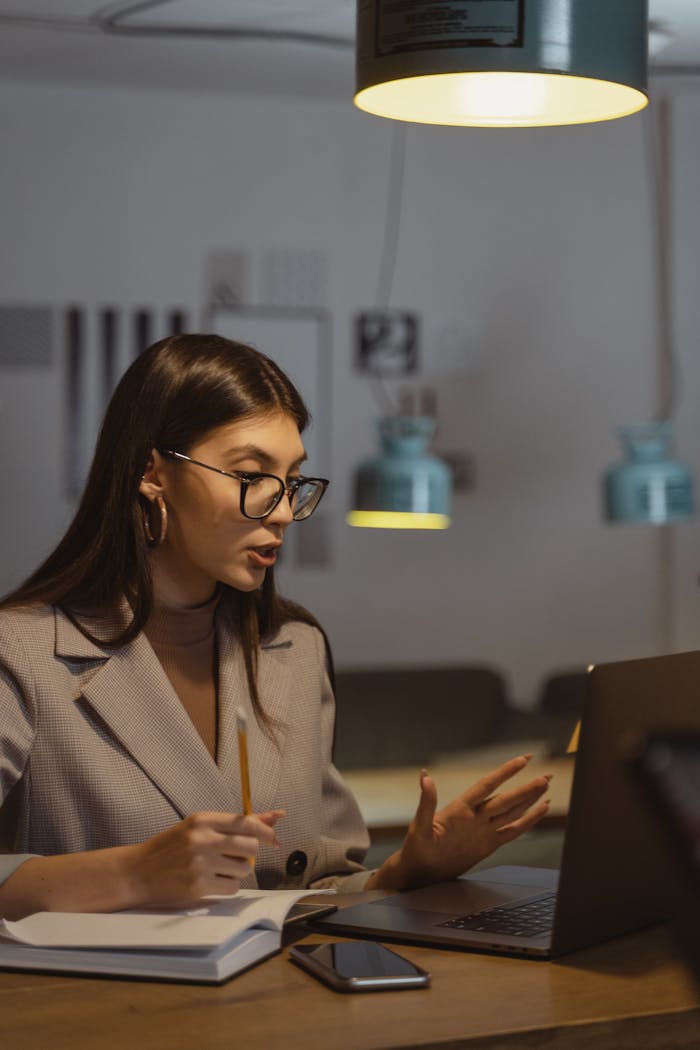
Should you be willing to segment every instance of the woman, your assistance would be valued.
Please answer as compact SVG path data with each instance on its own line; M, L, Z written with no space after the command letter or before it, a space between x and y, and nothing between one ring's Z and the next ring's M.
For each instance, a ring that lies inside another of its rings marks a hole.
M288 525L312 514L328 482L301 476L308 412L293 385L273 362L253 349L216 336L180 335L156 343L131 364L110 401L81 503L62 541L39 569L0 606L0 915L14 919L38 910L108 911L131 907L188 906L206 894L236 892L241 885L401 889L455 876L537 822L546 810L542 776L519 788L498 793L499 786L527 763L526 755L512 760L437 814L435 783L422 771L417 814L401 849L374 873L361 867L368 840L356 805L330 760L334 710L325 637L310 613L276 596L272 570ZM242 815L234 714L240 706L248 713L253 815Z

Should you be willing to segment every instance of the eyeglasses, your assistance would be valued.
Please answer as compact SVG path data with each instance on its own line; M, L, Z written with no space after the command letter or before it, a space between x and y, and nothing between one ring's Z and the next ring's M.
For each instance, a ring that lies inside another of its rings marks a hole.
M238 471L228 472L204 463L181 453L170 450L159 449L162 455L175 459L184 461L233 479L240 483L240 511L247 518L256 520L265 518L277 507L286 492L289 499L293 520L300 521L307 519L317 507L329 483L327 479L305 477L301 476L293 478L287 482L275 475L258 472Z

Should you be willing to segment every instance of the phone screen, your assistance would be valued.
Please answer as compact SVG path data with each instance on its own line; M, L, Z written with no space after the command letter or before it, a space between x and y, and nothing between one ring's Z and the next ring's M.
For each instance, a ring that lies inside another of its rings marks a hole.
M429 975L409 960L375 942L344 941L340 942L306 945L297 945L290 949L290 957L301 966L339 990L368 990L372 989L426 986L429 982Z

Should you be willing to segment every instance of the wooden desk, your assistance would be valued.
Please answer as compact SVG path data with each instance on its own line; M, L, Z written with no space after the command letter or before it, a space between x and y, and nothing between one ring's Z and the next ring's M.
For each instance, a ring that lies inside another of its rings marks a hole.
M392 837L404 832L415 812L419 796L418 771L415 767L396 767L370 770L355 770L343 772L343 777L355 796L366 824L374 840L385 836ZM523 782L545 773L552 773L553 777L547 796L550 800L550 812L541 824L551 826L563 826L568 810L573 774L574 756L551 759L533 759L525 770L508 782L512 785ZM446 803L491 771L498 763L469 760L463 763L455 762L436 764L430 770L438 789L438 806Z
M640 1050L645 1047L697 1050L700 1040L700 999L685 969L677 962L666 930L659 928L580 952L554 963L401 946L398 950L432 972L432 986L427 990L344 995L329 990L287 961L286 951L220 987L135 982L0 972L0 1026L2 1046L8 1050L79 1050L89 1047L107 1050L267 1050L278 1047L293 1050L373 1050L413 1047L478 1050L544 1050Z

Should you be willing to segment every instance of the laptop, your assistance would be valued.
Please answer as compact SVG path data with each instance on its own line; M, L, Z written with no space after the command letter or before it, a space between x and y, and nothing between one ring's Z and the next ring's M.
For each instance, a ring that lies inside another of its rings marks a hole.
M560 870L504 865L447 882L347 907L312 924L316 931L549 959L667 919L673 910L669 859L660 851L627 758L631 740L658 727L700 731L700 651L599 665L589 671Z

